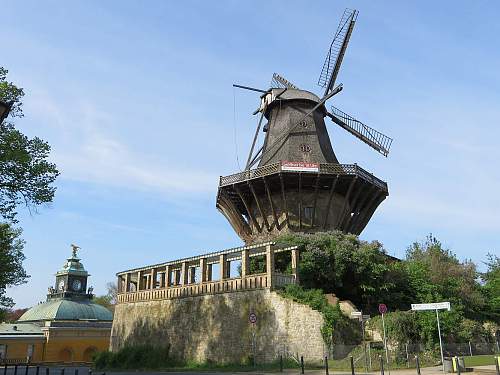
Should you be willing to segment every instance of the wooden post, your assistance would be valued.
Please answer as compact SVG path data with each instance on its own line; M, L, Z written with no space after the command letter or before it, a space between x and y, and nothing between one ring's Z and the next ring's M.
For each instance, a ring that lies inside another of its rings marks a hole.
M142 271L138 271L137 274L137 285L136 290L139 291L142 289L142 278L143 274Z
M151 280L150 289L155 289L156 287L156 281L158 272L156 268L154 268L152 269Z
M273 284L274 264L274 250L271 245L266 245L266 270L268 281L268 286L272 288Z
M182 262L181 269L181 279L182 285L187 285L188 283L188 267L187 262Z
M222 254L219 258L220 274L220 279L221 281L226 278L227 278L227 256L226 254Z
M172 283L171 276L171 266L169 265L167 265L165 271L165 277L164 284L165 288L166 288L170 287Z
M207 264L207 281L212 281L212 268L213 270L212 264Z
M189 275L189 282L190 284L194 284L196 280L196 267L190 267L189 270L190 270Z
M249 251L248 249L244 249L241 253L241 277L244 278L249 275Z
M201 273L200 282L202 283L207 281L207 267L206 258L202 258L201 260L200 258L200 275Z
M125 292L130 292L131 288L130 289L131 283L131 275L130 273L126 273L125 278Z

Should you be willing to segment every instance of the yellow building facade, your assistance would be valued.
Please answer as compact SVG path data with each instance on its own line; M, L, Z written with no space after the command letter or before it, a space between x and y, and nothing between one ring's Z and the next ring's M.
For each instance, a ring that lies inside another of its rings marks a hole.
M56 273L55 286L49 288L46 302L34 306L21 316L16 323L0 323L0 363L79 363L90 362L95 353L108 350L112 323L112 313L104 307L93 302L92 288L87 288L88 274L77 256L78 248L74 247L72 256L67 261L61 270Z

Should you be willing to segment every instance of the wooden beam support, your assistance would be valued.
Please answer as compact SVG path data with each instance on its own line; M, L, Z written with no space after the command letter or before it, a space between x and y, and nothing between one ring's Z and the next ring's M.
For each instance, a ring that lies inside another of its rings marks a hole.
M298 192L299 198L299 230L302 230L302 213L303 209L302 194L302 173L299 172Z
M251 182L252 181L248 181L247 183L254 198L258 209L263 221L263 228L264 224L268 231L270 231L271 230L266 216L264 211L260 203L260 201L257 195Z
M368 214L366 213L369 212L370 208L377 197L378 197L379 193L378 189L374 189L371 194L368 202L358 215L355 221L352 225L352 233L357 233L360 222L363 221L364 217Z
M366 210L363 216L358 222L355 229L356 231L360 231L360 228L363 228L367 223L373 214L378 205L386 198L386 195L382 193L384 192L379 191L379 192L375 194L373 199L372 200L370 205L368 205Z
M362 210L362 209L367 201L372 195L373 191L377 189L375 185L372 185L367 187L366 191L363 195L361 199L360 199L354 212L354 215L351 217L346 225L346 229L348 233L352 233L352 229L356 222Z
M341 211L340 211L338 216L336 219L335 228L337 228L337 226L341 225L344 217L344 212L354 185L357 180L357 176L355 176L351 181L351 183L350 183L346 194L344 200Z
M318 172L316 179L316 183L314 189L314 196L313 205L312 216L310 226L311 224L311 228L314 227L315 221L316 211L317 203L317 199L319 187L320 179L320 175Z
M253 225L259 233L262 233L262 229L257 221L250 208L248 204L240 190L237 186L234 186L234 188L244 205L250 219L252 223L252 227Z
M278 217L277 216L273 201L272 199L270 190L268 186L267 181L265 177L263 177L263 180L266 192L271 209L273 215L274 221L274 225L276 229L280 230Z
M354 195L352 200L352 204L350 206L350 210L347 215L344 215L344 218L341 220L340 225L342 228L346 229L346 233L347 231L347 225L350 220L352 217L352 215L354 215L360 193L363 191L364 185L363 183L358 183L359 186Z
M331 205L337 182L339 178L339 175L336 175L335 179L332 181L332 185L330 191L328 202L326 209L325 217L323 225L323 229L326 229L327 224L330 210Z
M281 172L279 175L281 188L282 196L283 209L285 213L286 223L287 223L287 227L290 228L290 224L287 206L286 199L285 189L284 186L283 175Z

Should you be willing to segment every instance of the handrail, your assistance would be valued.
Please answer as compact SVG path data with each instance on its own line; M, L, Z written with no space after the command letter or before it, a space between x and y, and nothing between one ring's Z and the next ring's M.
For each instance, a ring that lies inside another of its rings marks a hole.
M387 184L367 171L355 164L319 163L319 172L298 172L301 173L313 173L326 174L349 175L354 175L359 177L368 182L372 183L384 190L387 190ZM293 171L283 170L279 161L271 164L265 165L256 169L248 170L234 174L220 177L220 187L226 186L241 182L263 177L280 172L283 173L298 173Z
M161 300L187 297L211 294L218 294L228 292L235 292L244 290L267 289L271 289L275 287L282 287L288 284L294 284L296 280L294 275L283 274L275 272L271 277L266 273L252 274L245 277L233 278L184 285L174 286L129 292L122 292L117 294L117 303L123 303L154 300Z

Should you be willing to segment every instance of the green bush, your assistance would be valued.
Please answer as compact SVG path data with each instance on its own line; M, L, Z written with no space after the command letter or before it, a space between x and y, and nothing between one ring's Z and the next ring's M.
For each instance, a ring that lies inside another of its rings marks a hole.
M139 345L135 346L127 346L114 353L112 352L99 352L94 358L94 362L95 368L99 370L112 369L156 369L172 367L177 364L173 360L169 358L169 347L158 347L150 345Z

